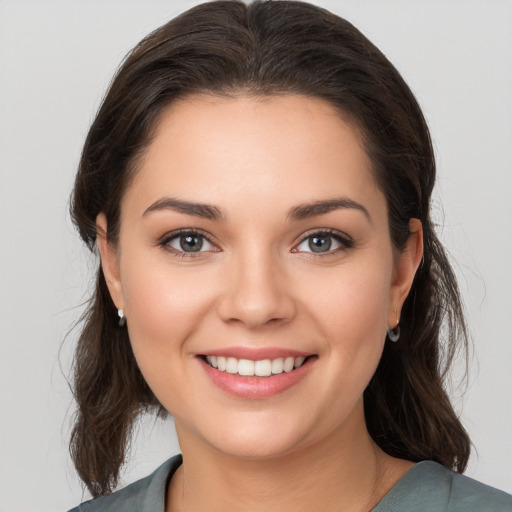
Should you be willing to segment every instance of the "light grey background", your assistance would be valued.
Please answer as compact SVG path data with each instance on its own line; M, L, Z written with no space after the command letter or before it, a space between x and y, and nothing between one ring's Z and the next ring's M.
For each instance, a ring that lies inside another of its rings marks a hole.
M85 498L65 450L73 401L58 361L61 344L69 328L79 316L90 287L91 271L97 263L79 243L67 215L67 202L84 137L113 72L126 52L150 31L197 1L81 0L0 0L0 512L36 512L65 510ZM512 199L512 2L503 0L364 0L328 1L315 2L348 18L384 51L416 93L430 123L439 163L439 179L435 198L444 205L444 227L440 233L454 258L476 346L469 388L463 400L454 388L453 397L476 446L467 474L512 493L512 392L512 295ZM171 423L143 421L131 459L123 476L124 484L146 474L178 450ZM67 375L76 332L65 340L61 355L62 370ZM443 222L440 208L436 217Z

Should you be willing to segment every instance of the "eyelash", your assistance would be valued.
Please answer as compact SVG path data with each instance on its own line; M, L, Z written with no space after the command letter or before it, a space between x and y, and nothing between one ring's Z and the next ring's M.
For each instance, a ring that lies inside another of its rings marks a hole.
M208 234L199 229L194 229L183 229L166 234L158 243L159 246L175 255L175 256L183 258L193 258L202 257L206 251L190 252L181 251L174 248L170 246L170 242L184 235L197 236L201 237L209 243L214 246L216 245L211 239Z
M303 235L299 242L293 247L292 252L302 252L313 258L333 256L335 254L346 251L354 247L354 242L347 236L339 232L332 229L323 229L309 232ZM178 250L170 246L170 242L184 235L195 236L201 237L214 246L216 245L211 239L209 235L201 230L192 228L175 231L165 235L158 243L159 246L170 252L177 257L184 258L192 258L203 257L205 251L189 252ZM296 248L313 236L322 237L330 237L340 243L342 247L322 253L318 253L306 251L297 251Z
M314 258L329 257L348 250L354 247L354 243L350 237L332 229L322 229L308 232L301 237L300 241L295 246L292 252L299 252L294 249L314 236L319 237L330 237L340 243L342 247L324 252L325 253L303 252L309 257Z

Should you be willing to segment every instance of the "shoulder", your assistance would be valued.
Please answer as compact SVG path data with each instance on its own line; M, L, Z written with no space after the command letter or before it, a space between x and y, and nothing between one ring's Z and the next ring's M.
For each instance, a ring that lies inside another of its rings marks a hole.
M443 470L450 474L452 483L450 496L452 508L448 510L461 511L482 511L482 510L499 512L504 511L512 512L512 495L492 487L484 484L466 476L454 473L441 466Z
M488 512L512 512L512 496L504 492L481 483L468 477L452 472L441 465L431 461L423 461L412 467L395 485L374 509L374 512L394 512L414 510L418 512L440 511L447 512L480 512L484 510Z
M152 512L156 510L164 510L166 486L169 480L182 462L181 454L166 461L150 475L131 484L122 489L111 494L89 500L68 511L71 512L112 512L121 510L124 512Z

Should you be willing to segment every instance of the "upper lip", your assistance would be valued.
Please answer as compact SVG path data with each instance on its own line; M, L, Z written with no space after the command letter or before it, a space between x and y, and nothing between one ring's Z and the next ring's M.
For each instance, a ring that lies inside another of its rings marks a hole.
M202 356L210 356L233 357L237 359L246 359L255 361L268 359L272 360L273 359L291 357L307 357L313 355L313 353L293 349L273 347L263 348L265 347L229 347L209 350L196 354Z

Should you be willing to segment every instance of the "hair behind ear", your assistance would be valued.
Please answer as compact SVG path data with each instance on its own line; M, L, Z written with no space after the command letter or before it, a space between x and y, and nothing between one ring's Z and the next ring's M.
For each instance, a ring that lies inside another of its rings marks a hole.
M70 451L78 474L94 497L111 491L117 484L120 469L125 459L125 451L129 444L135 419L144 410L152 406L159 407L159 414L165 413L144 380L136 363L128 337L127 328L118 326L118 316L100 266L95 291L90 306L82 320L84 324L76 349L74 373L74 395L77 405L74 427L71 434Z
M411 291L404 304L401 320L401 337L397 343L386 343L380 363L364 394L365 416L368 430L378 445L390 455L414 461L432 460L460 473L465 470L470 455L471 443L468 435L454 410L444 386L444 379L459 348L466 357L468 338L459 291L456 280L442 245L432 233L427 233L428 245L425 249L423 262L416 275ZM440 331L444 324L449 335L444 344L440 340ZM417 314L418 310L429 314Z

